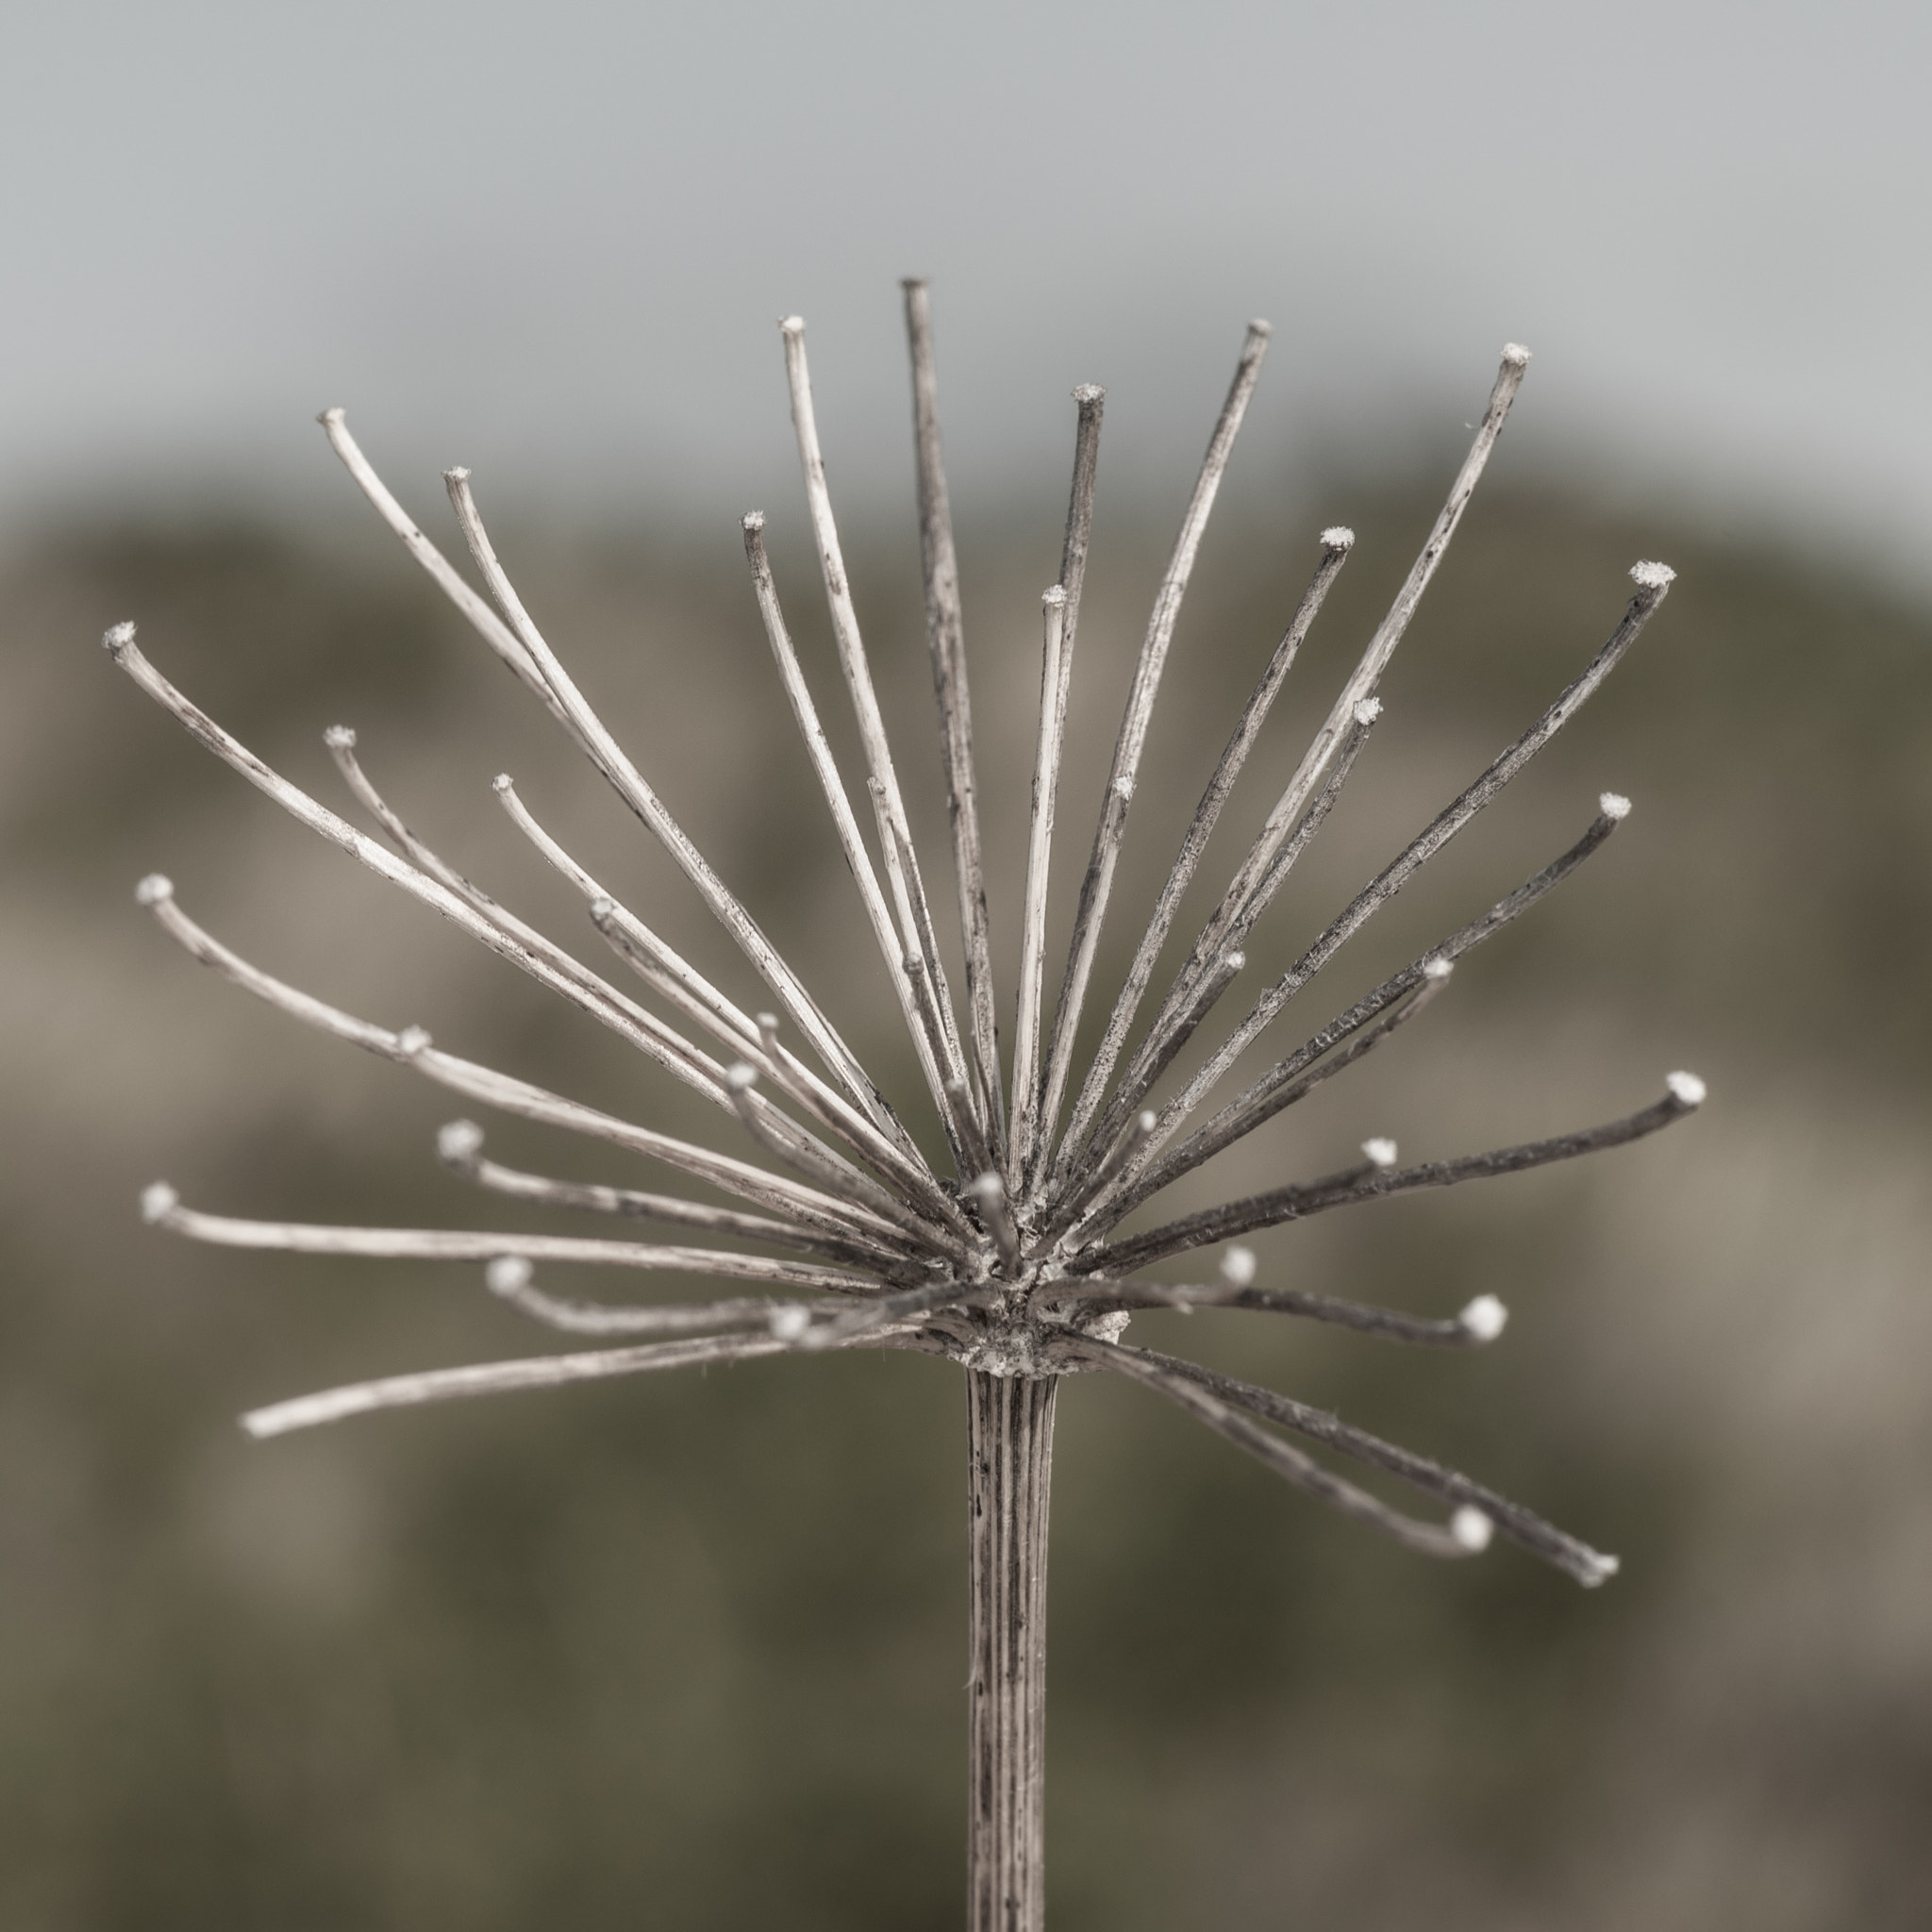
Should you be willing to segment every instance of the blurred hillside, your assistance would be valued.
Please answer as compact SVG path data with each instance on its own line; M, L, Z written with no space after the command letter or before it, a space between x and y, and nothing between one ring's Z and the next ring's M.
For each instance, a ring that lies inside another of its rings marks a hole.
M499 769L585 861L743 999L753 984L685 886L371 522L356 547L322 554L257 528L73 531L6 566L7 705L0 708L0 1061L6 1295L0 1299L0 1924L30 1932L166 1928L951 1927L961 1895L965 1541L958 1374L925 1358L793 1361L433 1410L251 1447L231 1424L241 1407L346 1378L552 1346L483 1292L476 1271L227 1254L144 1230L134 1195L158 1174L211 1210L436 1225L506 1225L433 1160L450 1096L285 1022L189 963L130 902L142 872L168 871L188 911L261 965L338 1004L639 1118L715 1140L710 1111L277 814L143 700L93 642L130 615L157 664L275 765L345 810L319 734L352 723L372 777L444 854L598 962L596 937L491 801ZM1625 1559L1623 1576L1591 1596L1508 1551L1435 1568L1338 1522L1137 1391L1074 1382L1061 1403L1052 1580L1049 1890L1057 1925L1802 1932L1924 1924L1932 1792L1931 1020L1932 622L1778 552L1691 544L1552 491L1480 497L1383 689L1389 713L1317 847L1250 950L1256 987L1586 662L1623 609L1630 561L1661 556L1680 581L1623 669L1564 737L1276 1024L1268 1058L1571 842L1609 786L1637 809L1585 872L1466 965L1427 1021L1171 1197L1174 1208L1327 1167L1372 1132L1424 1158L1625 1113L1683 1065L1711 1081L1710 1106L1665 1137L1573 1167L1335 1216L1258 1241L1264 1276L1441 1313L1491 1290L1515 1317L1492 1351L1427 1358L1239 1314L1143 1318L1135 1331L1321 1402L1492 1481ZM525 598L663 796L897 1094L915 1081L774 680L730 526L678 541L504 537ZM1189 902L1202 914L1416 551L1436 497L1388 490L1211 532L1180 627L1108 928L1108 996L1230 723L1338 515L1360 537ZM1037 672L1037 596L1058 564L1052 516L961 530L998 945L1010 989ZM1053 941L1061 947L1121 701L1169 532L1102 523L1082 621ZM851 546L861 613L932 868L944 861L914 545L897 529ZM780 585L829 722L844 712L800 514L773 518ZM547 1172L625 1178L621 1158L491 1121L491 1147Z

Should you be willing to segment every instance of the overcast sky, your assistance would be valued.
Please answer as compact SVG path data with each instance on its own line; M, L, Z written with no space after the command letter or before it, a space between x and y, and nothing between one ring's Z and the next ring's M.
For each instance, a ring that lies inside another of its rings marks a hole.
M1074 382L1104 381L1116 477L1185 486L1250 314L1277 325L1252 437L1270 462L1314 461L1357 439L1370 452L1446 449L1479 407L1506 338L1538 352L1508 445L1524 464L1566 462L1861 540L1901 570L1932 581L1932 8L1855 4L1518 5L1390 0L1075 4L608 5L582 0L8 5L0 92L7 301L0 308L0 500L17 520L58 507L230 493L303 508L341 488L310 417L337 401L386 469L433 501L438 465L467 459L491 498L577 509L596 491L620 513L672 502L707 516L796 489L774 319L804 312L834 481L863 508L903 489L910 471L896 278L933 276L955 491L969 506L1061 482Z

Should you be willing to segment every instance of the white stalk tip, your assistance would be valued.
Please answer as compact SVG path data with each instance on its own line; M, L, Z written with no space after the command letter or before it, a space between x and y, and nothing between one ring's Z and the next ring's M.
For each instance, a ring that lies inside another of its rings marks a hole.
M158 1181L142 1190L140 1201L142 1219L150 1224L164 1221L178 1205L179 1195L168 1183Z
M102 643L110 656L118 659L124 651L133 645L136 635L136 626L130 620L113 625L104 635Z
M1006 1194L1004 1181L998 1173L991 1170L978 1175L966 1186L964 1191L985 1201L995 1203L1004 1201Z
M806 1308L797 1305L787 1305L772 1309L769 1318L770 1333L780 1341L794 1341L803 1337L810 1324L810 1316Z
M1621 1568L1621 1561L1616 1556L1591 1552L1588 1556L1589 1574L1583 1580L1586 1588L1594 1588L1617 1574Z
M518 1293L529 1286L533 1274L532 1266L526 1258L513 1256L499 1256L489 1261L485 1270L486 1285L492 1293L505 1296Z
M1679 1070L1666 1075L1666 1085L1672 1096L1688 1108L1700 1107L1707 1096L1707 1083L1692 1073Z
M804 318L796 314L781 318L778 325L782 332L789 336L802 335L806 326Z
M428 1049L432 1042L430 1034L421 1026L411 1025L402 1030L397 1037L397 1047L405 1056L412 1058Z
M507 773L500 773L491 781L491 791L500 795L510 791L513 788L512 776Z
M1357 724L1365 727L1374 724L1380 716L1383 708L1381 700L1372 697L1360 701L1354 708L1353 716Z
M468 1160L478 1154L485 1141L484 1130L476 1124L464 1118L447 1123L437 1131L436 1143L439 1155L444 1160Z
M1066 591L1061 585L1056 584L1042 592L1042 605L1049 608L1063 606L1066 601Z
M1485 1343L1492 1341L1503 1333L1508 1318L1507 1307L1495 1295L1485 1293L1474 1298L1461 1310L1457 1318L1460 1324L1474 1340Z
M757 1086L758 1078L758 1070L747 1062L740 1060L726 1070L725 1080L727 1086L733 1092L746 1092Z
M1361 1143L1361 1152L1373 1166L1380 1170L1386 1170L1394 1167L1398 1157L1397 1143L1391 1139L1384 1137L1374 1137Z
M323 734L325 745L332 750L346 750L355 748L358 741L357 734L354 728L343 724L335 724L326 728Z
M741 528L747 532L761 532L765 525L766 516L762 510L753 510L744 514L741 520Z
M135 888L135 899L140 906L151 908L171 900L174 895L174 886L166 875L156 873L144 876Z
M1668 566L1658 561L1640 561L1632 566L1629 572L1630 579L1641 590L1664 591L1674 579L1675 572Z
M1106 391L1102 386L1095 384L1083 384L1074 388L1071 394L1075 403L1084 404L1101 401L1104 397Z
M1152 1109L1143 1109L1137 1118L1136 1124L1139 1133L1143 1137L1152 1134L1158 1125L1158 1117Z
M1604 816L1613 821L1622 822L1631 811L1631 802L1628 797L1610 791L1604 791L1599 798L1600 810Z
M1229 1246L1221 1259L1219 1270L1222 1279L1229 1286L1236 1289L1245 1289L1254 1283L1257 1269L1257 1258L1252 1249L1238 1244Z
M1481 1509L1464 1505L1454 1512L1449 1526L1451 1536L1463 1549L1472 1553L1479 1553L1488 1547L1492 1538L1494 1526L1490 1517Z
M445 470L443 473L446 482L455 483L463 483L468 481L472 474L469 466L458 465Z
M1508 342L1504 345L1502 352L1503 360L1518 368L1524 368L1531 358L1532 353L1526 346L1514 342Z
M1425 961L1422 969L1424 979L1434 982L1440 982L1448 979L1455 970L1453 961L1438 955Z
M1320 534L1320 541L1325 549L1336 552L1344 552L1352 548L1356 541L1356 535L1351 527L1337 525L1324 528Z

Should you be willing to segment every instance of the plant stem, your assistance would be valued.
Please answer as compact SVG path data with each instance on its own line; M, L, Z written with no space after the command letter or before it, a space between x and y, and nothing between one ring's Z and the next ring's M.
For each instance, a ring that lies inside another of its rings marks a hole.
M968 1370L971 1617L969 1868L969 1932L1039 1932L1043 1924L1043 1750L1048 1510L1057 1378L1002 1376Z

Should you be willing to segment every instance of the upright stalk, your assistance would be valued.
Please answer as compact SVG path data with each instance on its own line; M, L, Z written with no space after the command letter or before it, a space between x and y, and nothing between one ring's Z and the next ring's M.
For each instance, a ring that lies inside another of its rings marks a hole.
M1004 1376L968 1370L971 1675L970 1680L969 1932L1039 1932L1043 1924L1043 1751L1047 1531L1057 1378Z

